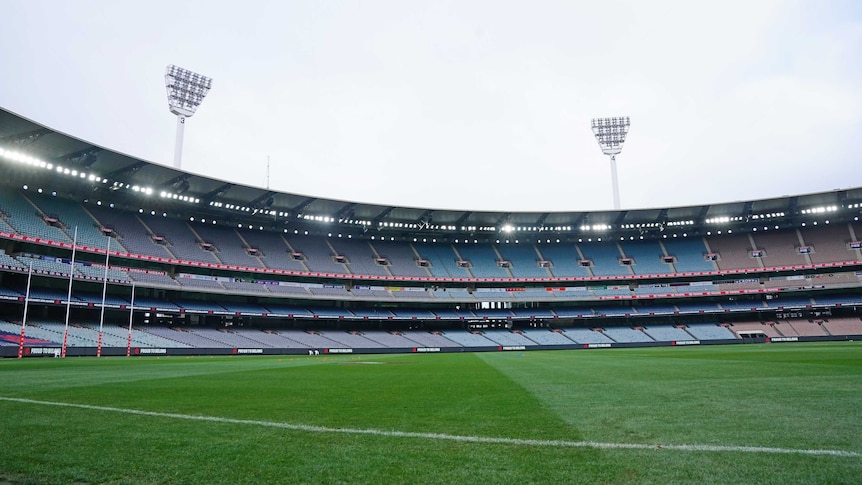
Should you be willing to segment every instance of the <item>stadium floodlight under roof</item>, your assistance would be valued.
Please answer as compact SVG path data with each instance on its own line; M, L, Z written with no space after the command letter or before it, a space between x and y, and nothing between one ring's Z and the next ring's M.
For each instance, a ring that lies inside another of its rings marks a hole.
M191 117L211 89L212 79L174 65L168 65L165 74L165 81L170 111L177 116L177 128L174 161L174 168L180 169L181 159L184 127L186 118Z
M613 192L614 209L620 209L619 188L615 156L621 152L630 126L630 117L596 118L591 121L592 130L596 138L603 153L610 157Z

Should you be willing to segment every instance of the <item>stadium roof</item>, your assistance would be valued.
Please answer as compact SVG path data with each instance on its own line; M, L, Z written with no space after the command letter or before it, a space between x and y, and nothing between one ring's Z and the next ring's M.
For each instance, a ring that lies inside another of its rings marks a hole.
M512 233L514 237L538 234L556 234L566 238L607 232L640 236L680 230L694 234L724 227L744 230L767 220L770 226L790 227L825 214L839 220L858 218L862 201L862 188L753 200L694 206L587 212L505 212L437 209L370 204L273 191L186 172L107 149L48 128L0 108L0 160L7 167L16 166L23 180L49 181L73 198L88 194L108 200L125 200L129 206L143 205L174 206L180 214L207 214L235 222L273 226L307 227L322 223L344 230L351 228L402 236L426 233L461 235L486 239ZM673 185L670 181L663 185L656 182L656 190ZM441 198L446 197L445 188L441 188Z

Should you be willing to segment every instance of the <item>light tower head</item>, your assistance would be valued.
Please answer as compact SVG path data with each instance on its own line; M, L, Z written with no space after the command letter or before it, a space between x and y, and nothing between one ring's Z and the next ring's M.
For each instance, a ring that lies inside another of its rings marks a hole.
M613 194L614 209L620 209L619 185L617 174L616 161L615 156L621 152L630 126L630 119L627 117L597 118L592 119L591 124L592 130L598 142L602 152L610 157Z
M602 151L606 155L613 156L620 153L623 147L630 125L630 117L593 118L591 123L592 129Z
M210 90L212 83L212 79L174 65L168 65L165 74L165 81L170 111L177 116L177 130L174 159L174 167L179 169L181 165L182 149L184 127L186 118L191 117Z
M168 65L165 74L165 82L170 111L174 114L181 117L191 117L210 90L212 83L212 79L174 65Z

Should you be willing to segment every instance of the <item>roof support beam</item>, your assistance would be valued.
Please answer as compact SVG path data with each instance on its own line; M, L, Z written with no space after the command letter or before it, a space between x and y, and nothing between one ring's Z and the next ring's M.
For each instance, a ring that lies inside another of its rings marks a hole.
M383 221L383 219L391 213L395 208L393 207L388 207L379 213L378 215L374 217L373 221L372 221L374 225L376 225Z
M494 225L498 228L507 223L511 223L511 213L505 213L499 217Z
M235 184L230 183L226 183L213 190L208 193L204 194L200 197L201 200L207 203L214 201L215 198L224 196Z
M425 210L416 221L420 229L424 229L428 227L432 221L433 217L433 210Z
M150 164L144 161L140 161L131 164L104 175L103 178L113 181L116 181L118 177L129 174L134 174L142 168Z
M335 213L334 217L337 219L353 219L353 208L358 204L354 203L348 203L343 206Z
M467 211L462 214L462 216L457 219L454 224L458 230L460 230L460 226L464 225L468 219L473 213L472 211Z
M544 225L545 221L549 215L549 213L544 213L539 216L539 218L534 222L534 226L540 228Z
M621 226L623 222L624 221L628 214L628 210L624 210L619 212L618 216L615 218L613 223L614 227L619 228L620 224Z
M59 156L54 159L55 163L70 163L85 169L89 169L90 166L97 161L96 155L105 149L98 147L91 147Z
M249 202L247 205L252 208L259 209L257 208L268 209L272 205L274 201L272 198L277 193L273 191L267 191L263 193L263 194Z
M305 200L291 209L290 212L297 215L301 215L302 211L312 203L318 199L316 198L306 198Z
M0 144L9 145L16 145L19 147L23 147L33 143L43 136L51 133L51 130L44 128L7 136L0 139Z

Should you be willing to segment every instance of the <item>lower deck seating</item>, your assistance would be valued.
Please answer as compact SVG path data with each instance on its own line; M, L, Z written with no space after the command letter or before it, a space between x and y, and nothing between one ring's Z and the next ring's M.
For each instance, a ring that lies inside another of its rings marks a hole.
M697 339L702 340L716 340L733 339L737 338L728 328L717 324L688 324L686 330L690 334Z

